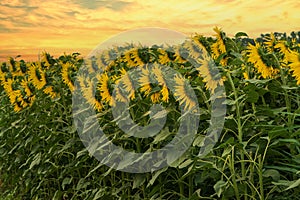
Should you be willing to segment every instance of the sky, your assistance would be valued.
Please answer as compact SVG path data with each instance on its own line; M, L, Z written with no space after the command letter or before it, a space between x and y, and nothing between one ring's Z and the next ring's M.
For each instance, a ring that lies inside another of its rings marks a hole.
M179 0L90 0L53 0L49 1L31 0L1 0L0 7L0 61L5 61L10 56L14 57L20 55L26 60L36 60L44 50L55 56L65 53L80 52L84 57L88 54L98 45L122 33L141 28L154 27L169 29L180 33L188 37L195 33L211 37L214 33L213 28L218 25L229 37L240 31L246 32L251 37L259 37L261 33L300 31L300 0L294 0L224 0L189 0L185 1ZM135 35L131 33L131 37L150 37L145 35Z

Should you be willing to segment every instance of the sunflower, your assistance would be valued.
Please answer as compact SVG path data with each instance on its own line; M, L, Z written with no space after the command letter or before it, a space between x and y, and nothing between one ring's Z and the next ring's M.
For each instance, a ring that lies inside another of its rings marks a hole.
M194 59L196 59L200 57L202 53L203 52L199 51L199 49L198 44L196 47L196 44L194 42L190 41L185 41L183 45L183 47L187 49L189 52L189 56Z
M215 65L214 64L213 60L207 56L203 56L203 58L202 59L198 59L198 62L200 65L201 66L196 68L203 79L203 81L205 84L206 89L210 90L211 93L214 93L214 91L217 87L219 85L223 85L223 80L218 76L218 72Z
M271 33L270 36L266 37L264 42L263 42L266 47L268 51L268 52L272 52L274 51L274 47L276 40L275 35L274 37L274 33Z
M28 85L29 83L27 80L23 79L20 84L23 88L25 92L27 97L29 97L33 94L32 93Z
M158 60L160 64L165 65L169 63L171 61L168 55L167 51L163 50L165 49L158 48L157 50L159 54L158 56Z
M11 79L6 80L8 81L4 81L3 86L4 89L9 98L11 105L14 105L16 103L17 99L17 97L21 95L21 90L14 90L13 87L13 82L15 82Z
M129 67L134 67L143 65L144 63L139 56L138 48L135 47L135 48L130 49L125 52L124 55L123 61L126 62Z
M134 48L133 50L132 48L131 54L134 61L136 65L134 66L143 66L144 64L144 63L140 57L138 48Z
M288 62L289 58L289 56L291 52L286 43L286 41L280 41L273 47L280 50L279 51L283 54L283 60L286 64Z
M105 102L109 104L111 106L113 105L114 101L111 94L110 95L109 86L109 78L107 74L108 73L105 73L101 74L99 78L98 77L99 83L97 89L99 92L100 90L101 99Z
M128 98L132 100L135 99L135 91L132 80L131 79L129 76L129 75L126 71L125 75L123 70L122 77L121 79L127 93L128 93L127 97L128 95Z
M5 81L6 74L7 73L3 72L1 65L0 66L0 83Z
M35 63L33 63L29 69L28 75L29 73L29 79L37 89L42 89L46 84L46 77L45 73L41 68L41 63L39 62Z
M175 61L179 62L177 63L182 63L186 62L186 59L182 57L181 50L182 47L180 46L176 46L174 50Z
M68 62L64 64L62 64L62 67L61 74L63 82L68 86L71 92L73 92L75 88L73 83L71 79L70 78L69 73L69 69L72 69L73 68L73 64L69 62Z
M205 53L207 49L206 48L200 41L201 38L203 38L203 36L198 34L196 34L192 37L192 41L197 45L197 49L203 50Z
M167 87L166 84L163 74L159 66L157 65L155 65L152 70L156 78L156 81L157 79L159 85L162 86L161 95L162 95L162 99L163 101L168 102L169 98L169 92Z
M22 76L24 75L21 69L21 63L17 61L13 63L13 71L11 71L13 77Z
M300 86L300 62L299 53L294 51L292 51L289 55L289 62L291 63L287 65L290 67L290 68L292 72L294 77L296 78L298 86L299 84Z
M270 78L274 76L274 75L278 73L278 70L268 66L263 62L262 58L259 53L259 49L260 47L259 43L255 43L255 46L251 44L249 44L249 46L247 50L248 56L248 62L252 63L259 73L261 73L261 76L264 78Z
M212 43L211 49L213 54L213 58L216 59L221 55L221 54L226 53L226 48L224 40L222 36L223 33L222 30L217 27L216 26L213 30L216 32L216 36L215 34L217 40L216 41L213 45ZM221 65L223 66L227 65L227 59L223 58L220 62Z
M48 95L53 99L59 96L55 91L54 93L53 86L47 86L43 91L44 93Z
M94 88L91 80L88 78L82 76L78 76L78 79L79 83L83 96L87 101L95 110L100 111L101 111L103 107L102 103L98 101L95 97L94 92Z
M175 89L174 95L177 101L179 101L180 106L181 105L184 105L184 110L190 110L196 106L196 102L195 102L189 97L189 93L186 90L186 86L185 88L186 82L185 84L185 79L180 76L176 75L175 75L174 79L176 84L174 89Z
M41 61L47 69L48 68L51 66L51 65L49 60L50 56L51 55L46 52L43 52L41 57Z
M142 73L140 74L142 74L138 81L140 86L141 86L140 91L144 93L145 96L148 96L152 89L151 85L150 76L149 78L150 74L150 73L148 69L149 68L141 68Z
M160 96L160 92L156 92L152 94L151 94L150 98L151 98L152 103L156 103L159 102Z

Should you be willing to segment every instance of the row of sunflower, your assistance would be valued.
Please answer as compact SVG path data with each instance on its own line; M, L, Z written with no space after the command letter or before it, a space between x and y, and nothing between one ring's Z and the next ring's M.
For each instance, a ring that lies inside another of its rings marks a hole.
M0 83L16 112L32 106L38 95L45 95L55 99L61 96L61 88L67 86L70 92L75 91L78 86L89 104L99 111L113 105L118 101L134 100L139 96L153 103L168 103L171 97L169 80L163 66L169 66L179 72L171 77L175 83L175 90L174 94L175 100L186 109L192 109L196 103L189 96L186 85L190 82L199 81L205 85L205 89L211 93L224 84L226 69L238 67L242 70L244 79L266 79L282 77L282 68L289 72L284 75L294 77L296 84L300 84L300 59L299 55L300 45L296 38L291 39L275 37L272 33L264 37L262 41L250 40L246 34L237 35L233 38L229 38L220 28L215 28L215 38L209 38L196 34L179 46L154 46L150 47L130 45L109 49L96 54L88 59L83 60L77 53L70 55L65 55L55 59L46 52L42 54L40 61L30 62L18 61L12 58L0 65ZM141 70L138 77L134 77L128 73L132 68ZM85 72L77 77L78 83L76 87L75 80L76 74L80 68ZM243 45L244 38L248 44ZM123 88L114 86L122 84ZM115 95L112 94L115 87Z

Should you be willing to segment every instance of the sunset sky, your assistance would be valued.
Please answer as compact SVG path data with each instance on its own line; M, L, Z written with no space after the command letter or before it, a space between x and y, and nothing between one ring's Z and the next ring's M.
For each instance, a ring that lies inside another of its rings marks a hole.
M270 0L266 1L252 0L189 0L185 1L167 0L141 0L137 1L129 0L56 0L49 1L27 0L2 0L0 4L0 61L7 60L8 56L15 56L19 54L24 58L33 59L37 59L37 55L44 50L54 55L58 55L64 53L79 52L85 55L102 42L116 35L129 30L146 27L158 27L165 28L180 32L189 36L195 32L208 36L214 34L213 29L216 26L220 27L230 36L240 31L247 32L250 37L258 37L260 33L300 31L300 0Z

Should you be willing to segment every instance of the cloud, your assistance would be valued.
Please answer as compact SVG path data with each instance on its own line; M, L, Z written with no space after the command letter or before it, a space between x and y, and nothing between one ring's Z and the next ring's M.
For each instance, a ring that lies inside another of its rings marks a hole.
M116 0L88 0L90 1L82 0L75 0L74 2L84 8L95 10L98 9L102 7L111 9L115 11L119 11L123 10L123 9L131 4L131 2L122 1Z
M124 31L145 27L159 27L166 28L183 33L189 36L195 32L206 35L213 35L213 26L219 26L229 35L233 35L237 32L242 31L246 32L252 37L256 37L265 32L289 32L299 30L300 12L299 14L300 2L297 0L289 0L283 1L279 0L267 1L251 0L247 1L239 0L209 0L205 1L193 0L186 1L166 0L141 0L137 1L129 0L68 0L62 1L55 0L49 1L27 0L2 0L0 4L0 36L2 45L0 49L4 47L9 48L9 47L22 50L21 47L30 48L92 48L100 42Z

